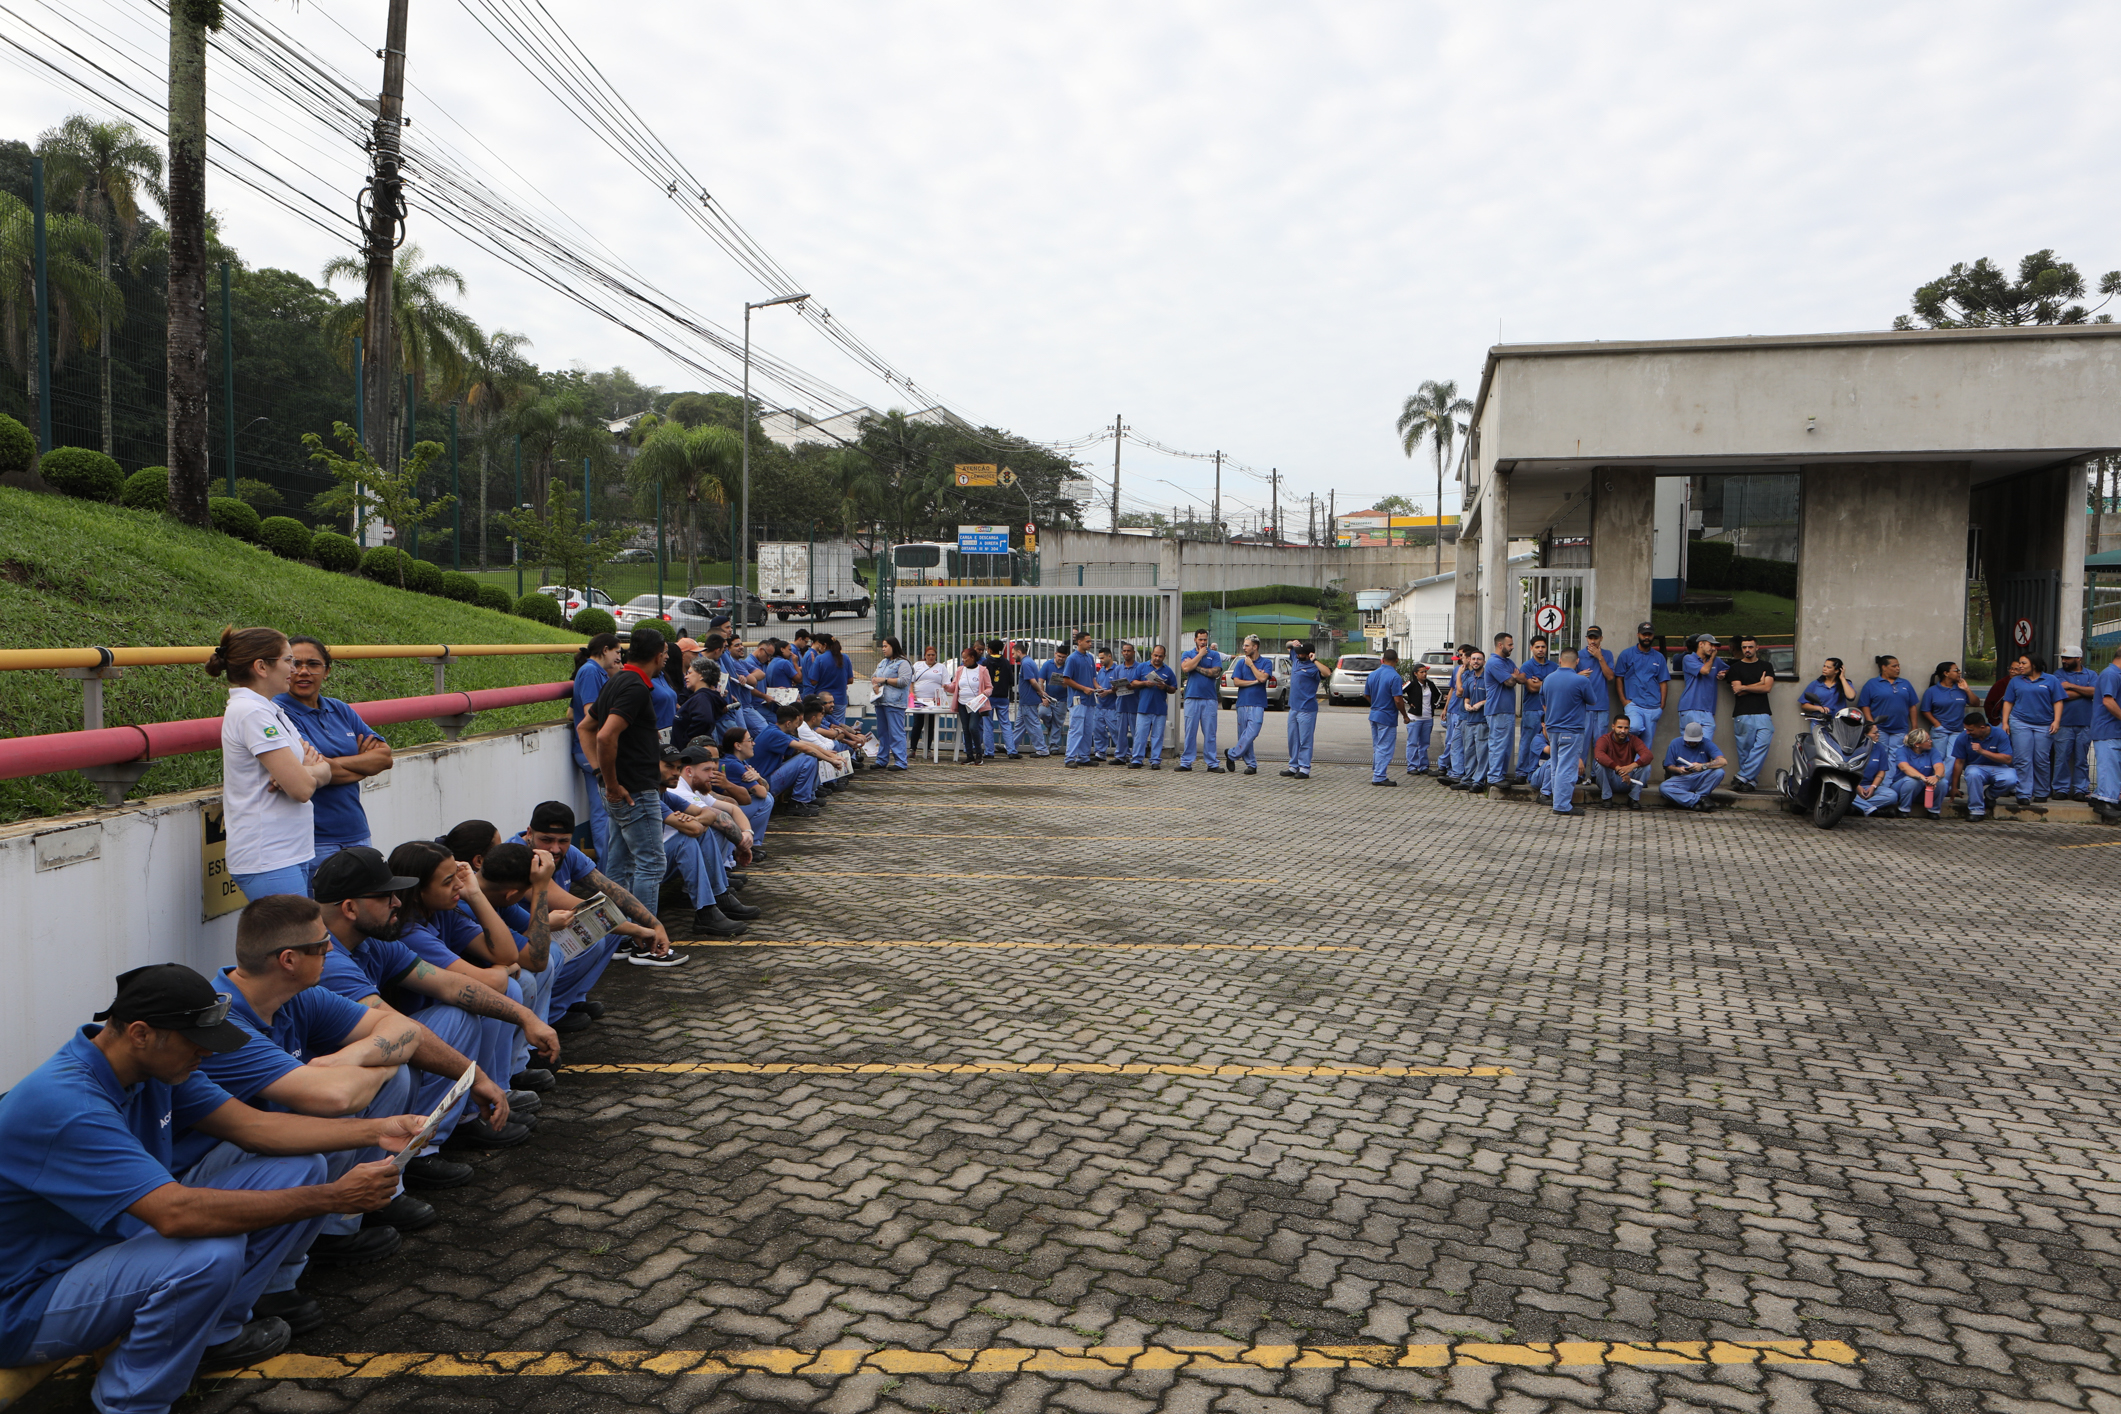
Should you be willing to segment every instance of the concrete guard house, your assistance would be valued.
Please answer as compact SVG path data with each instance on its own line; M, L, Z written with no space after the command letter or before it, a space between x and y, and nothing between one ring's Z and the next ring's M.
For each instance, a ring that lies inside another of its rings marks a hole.
M1598 621L1613 652L1634 643L1634 624L1651 616L1654 519L1660 478L1729 473L1798 474L1796 660L1804 682L1826 656L1842 657L1854 682L1872 676L1874 654L1893 653L1919 689L1937 662L1964 657L1969 577L1987 579L2003 652L2021 635L2053 666L2058 645L2083 640L2089 460L2121 450L2121 324L1497 346L1485 361L1460 483L1467 514L1459 549L1454 621L1484 645L1505 628L1524 640L1539 605L1555 604L1568 618L1554 645L1580 646L1582 628ZM1769 788L1798 728L1795 690L1774 693L1777 736L1760 784ZM1527 538L1568 545L1538 569L1507 567L1508 541ZM1660 759L1677 717L1667 710L1656 746ZM1717 740L1730 748L1725 693Z

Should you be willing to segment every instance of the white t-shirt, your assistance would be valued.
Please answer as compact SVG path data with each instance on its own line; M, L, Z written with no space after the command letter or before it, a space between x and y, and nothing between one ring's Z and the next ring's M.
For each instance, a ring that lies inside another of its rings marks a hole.
M951 666L939 663L930 665L924 662L913 667L913 696L915 709L939 710L946 692Z
M290 750L299 764L305 742L283 710L268 698L247 687L231 687L222 726L224 827L226 832L226 867L232 875L258 873L308 862L316 855L312 805L271 788L271 775L257 758L274 750Z

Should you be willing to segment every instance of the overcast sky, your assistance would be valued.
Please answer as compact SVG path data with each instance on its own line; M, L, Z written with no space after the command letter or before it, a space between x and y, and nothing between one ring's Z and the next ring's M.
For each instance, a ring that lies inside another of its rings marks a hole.
M2048 245L2092 277L2121 263L2112 181L2121 11L2110 5L1518 5L1139 3L1047 7L784 0L768 5L549 0L553 12L723 204L808 289L894 363L978 418L1040 440L1079 437L1120 413L1144 437L1284 471L1295 497L1336 490L1343 510L1395 491L1433 502L1432 463L1402 457L1392 425L1401 400L1425 378L1454 379L1470 397L1492 342L1849 330L1886 326L1920 281L1982 254L2006 262ZM502 174L505 161L634 266L726 325L763 292L517 68L455 0L413 0L408 113ZM648 382L687 388L699 379L424 222L415 204L410 236L467 274L474 317L529 334L543 364L624 365ZM373 85L383 0L248 0L297 39ZM208 194L245 258L314 274L336 250L324 233L223 179ZM901 400L779 311L761 313L758 341L879 407ZM256 138L315 179L358 187L359 156L296 119L255 112ZM0 66L0 134L27 137L86 104L56 81ZM1153 505L1207 497L1208 468L1126 447L1121 489ZM150 56L158 19L142 0L69 0L62 7ZM1265 485L1226 471L1235 510L1266 502ZM1081 454L1109 478L1109 442ZM49 19L58 0L16 0Z

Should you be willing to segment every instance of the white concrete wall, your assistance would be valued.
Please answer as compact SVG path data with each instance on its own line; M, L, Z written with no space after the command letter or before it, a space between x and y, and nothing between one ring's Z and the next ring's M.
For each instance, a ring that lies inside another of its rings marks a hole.
M23 822L0 828L0 896L7 897L12 921L5 965L10 985L0 992L0 1091L10 1087L52 1053L75 1027L109 1004L117 974L148 963L181 961L209 975L232 960L237 913L202 922L202 809L220 797L214 790L158 796L114 810ZM569 758L563 726L524 729L409 749L363 798L377 846L385 851L404 840L436 836L463 819L487 818L510 834L527 824L531 807L546 799L567 799L579 812L587 805Z
M1322 589L1338 578L1346 591L1395 588L1438 571L1436 546L1353 547L1229 545L1080 531L1053 531L1041 536L1040 565L1042 587L1074 586L1076 565L1085 566L1084 586L1149 585L1153 568L1156 587L1171 588L1181 582L1188 592L1244 589L1282 583ZM1441 555L1443 571L1455 568L1454 545L1445 544Z

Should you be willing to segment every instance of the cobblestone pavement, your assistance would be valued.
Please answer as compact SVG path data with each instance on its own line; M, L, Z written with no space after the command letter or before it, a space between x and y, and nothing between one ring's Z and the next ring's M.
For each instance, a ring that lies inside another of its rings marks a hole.
M1416 783L1387 793L1341 765L1310 781L1061 769L1030 761L865 780L816 819L778 826L749 896L768 910L759 939L984 943L993 947L699 947L682 970L622 969L604 988L612 1011L568 1053L586 1066L873 1063L865 1073L617 1070L566 1074L533 1146L476 1159L480 1176L392 1263L308 1279L336 1318L265 1372L206 1385L188 1409L324 1414L350 1409L1229 1410L2121 1410L2114 1010L2115 852L2094 828L1879 823L1857 839L1771 815L1594 812L1573 822ZM47 1383L30 1404L81 1406L79 1381ZM1501 1069L1507 1074L1363 1074L1364 1069Z

